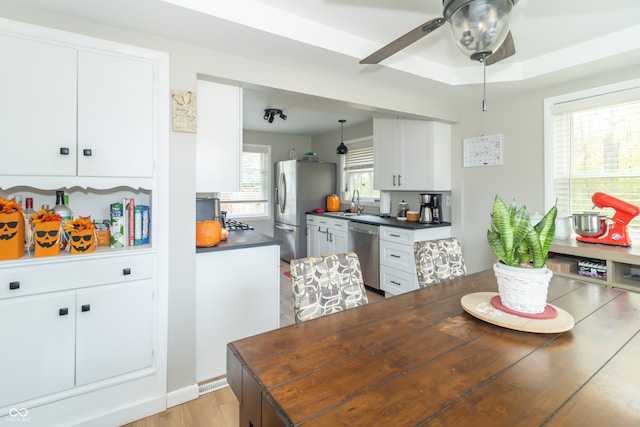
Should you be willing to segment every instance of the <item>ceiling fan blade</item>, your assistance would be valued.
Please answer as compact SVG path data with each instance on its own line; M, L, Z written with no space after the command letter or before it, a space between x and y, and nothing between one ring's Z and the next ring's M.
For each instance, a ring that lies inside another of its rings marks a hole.
M447 21L443 18L435 18L419 26L390 43L360 61L359 64L377 64L425 36L443 25Z
M498 62L511 56L516 53L515 46L511 32L509 31L506 38L500 46L492 55L488 56L485 60L485 64L488 66Z

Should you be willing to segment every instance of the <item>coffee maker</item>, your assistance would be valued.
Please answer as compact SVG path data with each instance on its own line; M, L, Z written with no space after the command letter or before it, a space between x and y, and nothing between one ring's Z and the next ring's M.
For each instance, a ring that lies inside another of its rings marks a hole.
M436 193L419 193L420 209L420 213L419 222L422 223L438 224L442 222L442 209L441 204L442 194Z

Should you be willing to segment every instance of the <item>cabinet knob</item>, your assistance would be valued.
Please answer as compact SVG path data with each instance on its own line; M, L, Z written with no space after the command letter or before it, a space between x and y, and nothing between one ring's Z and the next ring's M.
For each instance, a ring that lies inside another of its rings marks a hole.
M92 156L92 150L90 149L83 149L83 155L86 156Z
M69 155L70 151L69 148L65 147L60 147L60 155Z
M19 281L9 282L9 289L11 290L15 290L20 288L20 283Z
M124 268L122 271L123 275L130 275L131 273L131 269L129 268Z
M59 311L59 315L62 316L68 315L69 309L65 307L66 308L60 308Z
M86 312L90 311L90 304L85 304L81 306L81 310L82 312Z

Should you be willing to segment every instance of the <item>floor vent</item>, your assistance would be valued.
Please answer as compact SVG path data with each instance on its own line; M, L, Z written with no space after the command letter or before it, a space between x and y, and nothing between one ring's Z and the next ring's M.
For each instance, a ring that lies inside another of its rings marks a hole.
M229 385L226 378L222 378L222 379L206 383L200 386L199 387L199 395L201 395L215 391L223 388L228 386Z

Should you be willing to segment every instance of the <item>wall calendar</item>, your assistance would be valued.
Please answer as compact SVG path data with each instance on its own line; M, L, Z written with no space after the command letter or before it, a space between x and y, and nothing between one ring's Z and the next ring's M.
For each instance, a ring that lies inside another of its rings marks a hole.
M487 166L503 165L502 152L502 135L491 135L465 139L463 141L463 155L464 167Z

